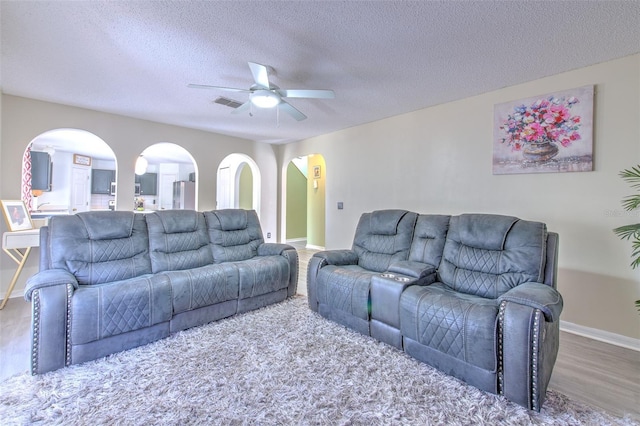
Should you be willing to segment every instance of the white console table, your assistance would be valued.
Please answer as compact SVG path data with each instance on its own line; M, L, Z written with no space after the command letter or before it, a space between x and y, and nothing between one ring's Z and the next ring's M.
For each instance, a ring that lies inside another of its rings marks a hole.
M4 308L23 269L26 263L32 247L39 247L39 229L31 229L33 230L4 232L2 238L2 249L11 259L17 263L18 267L14 274L4 298L0 306L0 310Z

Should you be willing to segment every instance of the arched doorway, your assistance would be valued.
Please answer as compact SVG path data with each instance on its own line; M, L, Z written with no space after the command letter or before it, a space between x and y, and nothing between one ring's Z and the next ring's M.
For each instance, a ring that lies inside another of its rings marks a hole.
M216 201L217 209L236 208L252 208L260 217L260 197L261 177L259 169L257 165L253 159L245 154L233 153L224 158L219 165L217 175Z
M284 234L287 242L313 249L325 249L325 190L326 168L324 157L318 153L295 158L287 165L286 176L286 194L285 209L286 213Z
M166 142L160 142L145 148L137 159L135 167L135 194L134 205L137 210L197 209L197 200L198 170L196 161L188 151L178 144Z
M52 214L71 213L92 210L107 210L115 197L111 183L115 181L117 170L117 161L113 151L106 142L96 135L85 130L62 128L45 132L33 139L28 145L23 155L22 174L22 198L35 218ZM102 180L94 179L96 170L109 170L109 178Z
M236 198L238 201L238 208L249 210L253 209L253 173L250 166L246 162L242 162L239 166L236 173L236 186L235 184Z

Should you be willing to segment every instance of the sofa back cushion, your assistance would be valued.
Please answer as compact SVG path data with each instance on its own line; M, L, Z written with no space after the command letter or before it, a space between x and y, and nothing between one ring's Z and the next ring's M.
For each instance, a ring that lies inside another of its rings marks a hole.
M208 246L209 242L203 213L191 210L166 210L146 214L149 231L149 243L152 268L154 273L166 271L190 269L214 263Z
M547 231L544 223L521 220L515 217L483 214L465 214L451 218L441 263L438 272L440 281L449 287L459 292L495 299L510 289L526 282L543 282L546 257L546 245Z
M261 227L257 214L254 210L232 209L224 209L204 212L207 225L210 242L211 251L215 263L229 262L246 260L257 256L257 251L259 246L264 243Z
M358 255L358 265L370 271L381 272L387 270L390 264L397 261L403 261L408 259L417 214L404 210L381 210L365 213L361 216L356 229L352 250Z
M449 226L450 216L446 215L436 215L420 214L417 219L414 231L413 239L409 255L409 260L428 264L436 267L440 264Z
M51 218L48 230L48 245L42 248L48 251L49 267L64 269L72 273L81 285L91 285L131 278L152 272L148 248L147 226L143 215L120 211L95 211L93 212L83 212L67 216L55 216Z

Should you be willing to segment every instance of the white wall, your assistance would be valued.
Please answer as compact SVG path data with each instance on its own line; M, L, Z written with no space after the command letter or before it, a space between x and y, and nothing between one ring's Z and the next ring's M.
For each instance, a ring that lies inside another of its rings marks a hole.
M349 247L358 218L362 212L385 208L406 208L417 212L455 214L466 212L482 212L506 214L547 222L549 229L560 233L559 288L565 299L562 321L640 339L640 317L633 306L633 301L640 298L640 271L629 268L631 245L618 239L610 230L623 224L640 222L640 214L628 215L620 208L620 200L632 191L618 176L618 171L640 163L640 54L597 65L329 134L285 146L273 146L235 138L93 111L5 95L0 99L0 199L20 199L21 158L26 146L38 134L57 128L76 128L91 131L109 144L118 158L118 205L129 206L133 196L135 159L144 148L159 141L169 141L185 147L196 158L208 159L199 166L199 210L214 209L217 167L224 157L235 152L247 154L255 160L261 171L261 220L264 232L276 235L278 223L283 223L284 189L286 166L294 157L318 152L326 159L326 245L328 249ZM592 84L596 86L594 122L594 171L585 173L492 176L493 106L498 103ZM0 258L0 290L3 295L15 266L3 254ZM14 294L20 295L25 278L37 270L37 250L29 262ZM344 201L344 210L336 210L337 201Z
M117 184L117 205L119 209L130 209L134 195L134 165L139 153L149 146L159 142L170 142L184 147L199 162L198 211L215 209L217 169L220 162L230 153L242 153L254 159L260 169L262 177L262 192L264 199L277 200L276 158L272 148L253 141L111 114L3 94L1 99L2 105L0 125L0 199L20 199L21 172L22 156L27 145L37 136L47 131L60 128L73 128L89 131L104 140L112 149L118 162ZM277 206L275 202L261 203L261 222L266 234L268 229L275 237ZM3 253L0 257L0 293L3 297L16 265ZM14 296L21 296L26 278L36 272L39 253L36 248L32 253L14 292ZM6 232L6 224L2 221L0 231Z
M630 270L631 243L618 240L611 230L623 224L640 222L640 212L629 216L622 213L619 200L633 191L618 177L619 171L640 163L640 54L629 57L581 69L356 127L280 147L279 172L283 182L288 162L295 157L312 153L321 153L326 159L326 245L328 249L350 247L356 223L361 213L375 209L402 208L424 213L457 214L467 212L481 212L513 215L526 219L546 222L549 229L560 233L559 288L566 302L561 320L637 339L640 338L640 318L632 303L640 297L640 270ZM595 84L594 127L594 172L505 175L492 175L493 108L495 104L577 87ZM344 210L337 210L337 201L344 201Z

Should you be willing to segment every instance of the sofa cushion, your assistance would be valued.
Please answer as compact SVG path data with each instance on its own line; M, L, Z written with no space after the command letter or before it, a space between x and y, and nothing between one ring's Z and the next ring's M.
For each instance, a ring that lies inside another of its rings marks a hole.
M256 212L252 210L232 209L226 209L224 210L215 210L204 213L209 237L211 243L210 248L215 263L230 262L246 260L257 256L257 249L264 241L261 228L258 217Z
M177 271L167 271L160 274L168 278L172 291L172 302L174 315L183 312L232 300L238 299L239 289L238 270L233 264L218 265L214 263L206 266Z
M489 298L497 298L513 287L526 282L543 282L546 255L545 251L547 231L544 223L527 221L508 216L477 214L466 214L451 218L442 259L438 272L438 279L449 287L457 291Z
M210 251L206 226L203 214L192 210L167 210L150 213L146 215L149 232L149 243L152 268L154 273L173 270L182 270L201 267L213 263L213 258Z
M347 265L343 266L327 265L319 270L316 280L316 284L317 288L316 292L318 303L330 306L335 309L342 311L364 320L369 320L370 312L370 305L369 300L371 280L373 276L377 274L375 271L368 270L356 265Z
M409 255L409 260L424 263L435 266L440 264L443 250L449 226L450 216L444 215L430 215L420 214L417 218Z
M104 284L88 286L79 286L71 299L70 329L71 343L75 345L83 344L147 327L170 320L172 316L171 295L172 291L167 277L160 275L147 275L122 281L116 281Z
M151 266L148 248L147 226L143 215L123 211L117 212L83 212L67 216L56 216L51 218L48 230L49 245L45 247L51 268L67 270L73 274L81 285L97 284L127 279L150 273Z
M83 223L91 240L99 240L125 238L130 236L133 228L134 216L129 211L124 214L118 212L114 214L110 214L110 212L96 212L89 214L83 212L77 215L77 216ZM109 218L108 226L105 226L105 218Z
M497 336L496 329L498 310L498 301L453 291L439 282L428 286L410 286L401 294L400 311L401 334L421 344L486 370L494 371L496 367L496 358Z
M389 265L393 262L407 260L412 239L413 232L417 214L403 210L382 210L363 214L360 219L356 229L352 250L358 255L358 265L367 270L378 272L382 272L388 269Z

